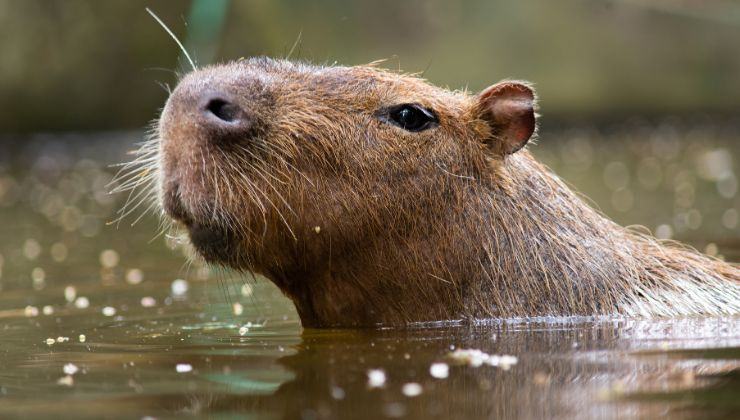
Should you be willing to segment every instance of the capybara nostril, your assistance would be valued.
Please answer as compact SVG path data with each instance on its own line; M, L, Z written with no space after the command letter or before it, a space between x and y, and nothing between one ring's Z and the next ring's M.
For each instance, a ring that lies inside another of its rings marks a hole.
M213 98L208 101L203 111L211 116L214 116L219 120L226 123L235 123L244 118L244 114L239 106L220 98Z

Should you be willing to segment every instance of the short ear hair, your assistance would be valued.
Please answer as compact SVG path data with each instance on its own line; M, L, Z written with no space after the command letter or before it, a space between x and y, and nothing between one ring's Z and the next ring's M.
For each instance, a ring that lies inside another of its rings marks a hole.
M502 156L514 153L524 147L536 131L536 97L533 89L526 82L510 81L502 81L483 90L478 96L478 106L479 118L487 122L491 129L491 137L485 140L494 152Z

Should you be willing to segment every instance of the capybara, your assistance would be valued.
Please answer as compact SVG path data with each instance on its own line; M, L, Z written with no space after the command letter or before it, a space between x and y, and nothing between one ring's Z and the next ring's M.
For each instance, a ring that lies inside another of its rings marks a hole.
M253 58L200 69L185 75L170 95L151 141L143 146L133 171L146 170L166 215L186 228L194 249L208 262L265 275L293 301L305 327L400 326L426 321L560 315L679 316L737 314L740 310L740 268L680 246L664 244L648 235L622 228L590 207L547 168L535 160L525 146L536 133L536 95L528 83L504 80L476 94L441 89L413 76L381 70L375 66L319 66L265 58Z

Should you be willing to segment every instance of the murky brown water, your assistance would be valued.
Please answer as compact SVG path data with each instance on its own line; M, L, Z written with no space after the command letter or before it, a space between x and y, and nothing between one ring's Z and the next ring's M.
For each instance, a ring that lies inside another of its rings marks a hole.
M302 330L292 305L269 283L186 262L178 245L164 236L156 237L157 221L151 214L132 227L133 216L117 226L107 226L124 198L106 194L113 171L105 165L124 159L122 153L137 140L137 133L110 133L91 136L40 136L0 141L0 417L88 417L163 418L183 415L216 417L305 418L653 418L667 414L672 418L738 418L740 411L740 318L648 321L564 318L492 321L474 326L432 325L406 330ZM570 130L544 136L534 151L621 223L641 223L663 236L686 240L702 250L735 261L740 260L740 202L737 178L740 135L735 130L705 126L680 127L670 122L652 126L635 124L612 130ZM515 356L477 367L457 363L448 356L455 349L478 349L488 354Z

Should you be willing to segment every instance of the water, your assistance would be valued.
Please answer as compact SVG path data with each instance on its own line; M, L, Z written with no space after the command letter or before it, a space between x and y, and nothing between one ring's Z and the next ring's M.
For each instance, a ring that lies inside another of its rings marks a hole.
M643 321L620 319L565 318L491 321L472 326L437 324L401 330L302 330L293 306L265 281L188 263L178 242L157 235L157 217L146 216L132 228L132 217L119 225L107 225L125 198L106 195L113 171L106 164L122 160L138 133L105 133L91 136L37 136L0 143L0 417L87 417L166 418L181 415L217 417L301 418L654 418L665 414L675 418L737 418L740 414L740 318ZM685 127L664 123L650 126L638 124L614 130L566 130L543 137L535 152L622 223L642 223L664 236L686 240L702 250L733 261L740 260L737 181L738 132L709 126ZM449 357L458 349L477 349L491 355L515 356L502 365L474 367Z

